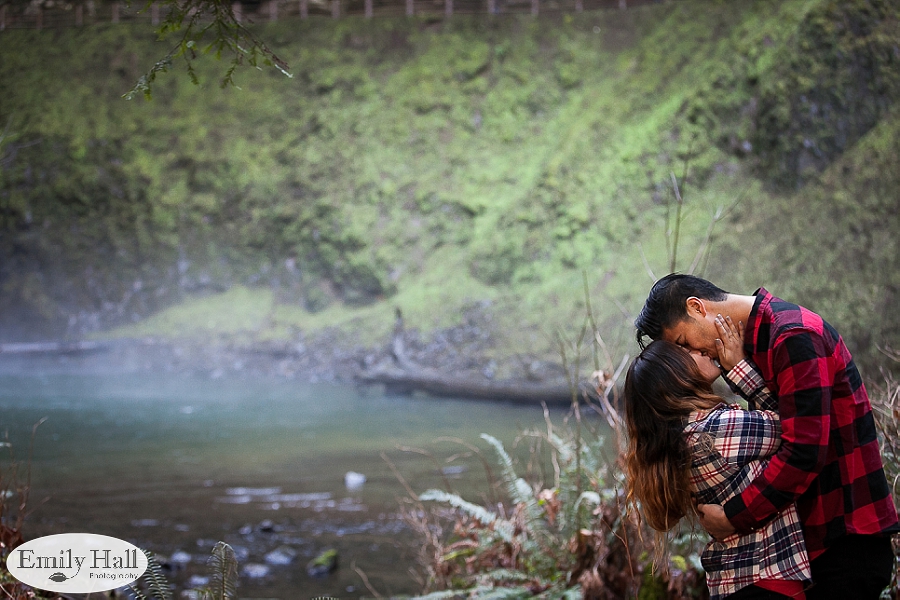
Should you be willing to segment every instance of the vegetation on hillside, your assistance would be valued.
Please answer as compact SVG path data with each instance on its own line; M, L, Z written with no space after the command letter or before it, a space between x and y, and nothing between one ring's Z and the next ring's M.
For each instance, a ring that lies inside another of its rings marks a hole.
M178 303L184 315L203 313L211 296L226 292L251 300L233 310L250 318L250 338L291 336L296 331L350 323L359 339L369 344L388 331L394 306L402 307L408 324L425 330L452 325L473 302L489 301L496 316L499 352L525 347L552 357L552 333L578 321L582 270L588 270L601 327L614 347L630 345L630 322L652 280L669 270L674 175L685 199L676 269L696 268L732 291L749 293L759 286L820 311L849 338L857 356L872 364L897 334L898 316L882 308L896 305L897 199L891 196L896 119L898 8L886 0L762 0L744 3L690 0L621 11L545 16L286 21L259 27L259 34L292 66L293 80L272 71L238 71L235 88L218 89L221 65L211 60L194 63L200 86L174 75L156 81L153 101L120 99L161 50L143 30L115 24L70 31L11 31L0 34L0 122L5 129L0 144L0 308L6 337L74 335L138 321L120 334L199 335L193 318L146 318ZM710 253L695 256L716 214Z

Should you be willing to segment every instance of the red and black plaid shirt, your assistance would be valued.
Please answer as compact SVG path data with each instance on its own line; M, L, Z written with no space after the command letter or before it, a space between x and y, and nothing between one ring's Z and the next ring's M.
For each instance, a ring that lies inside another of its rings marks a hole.
M777 398L783 443L766 468L747 489L724 505L726 515L739 533L748 533L767 523L780 511L796 501L810 558L815 558L845 534L881 534L899 532L897 513L883 469L874 419L864 385L850 354L838 333L818 315L800 306L783 301L760 287L745 330L745 350L762 373L765 383Z

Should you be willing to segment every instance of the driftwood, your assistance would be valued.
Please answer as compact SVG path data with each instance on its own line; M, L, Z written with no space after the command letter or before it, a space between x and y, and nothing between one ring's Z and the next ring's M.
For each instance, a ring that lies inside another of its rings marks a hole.
M538 384L507 382L480 381L465 377L449 375L441 371L420 366L406 356L403 338L403 321L401 312L397 308L394 331L390 349L393 360L392 366L377 368L357 375L357 381L364 384L380 384L393 393L408 394L419 391L434 396L493 400L511 402L537 404L544 402L548 405L568 405L572 403L572 392L568 385L560 384Z
M449 376L429 369L404 370L398 369L384 369L373 372L364 373L357 377L358 382L369 384L383 384L389 392L407 394L417 391L426 393L434 396L479 399L538 404L544 402L549 405L567 405L572 403L572 393L567 385L549 385L521 384L502 382L481 382L466 378Z
M85 341L79 342L45 342L23 343L10 343L0 344L0 355L7 355L11 354L15 355L54 354L75 354L93 352L109 349L109 344L99 342Z

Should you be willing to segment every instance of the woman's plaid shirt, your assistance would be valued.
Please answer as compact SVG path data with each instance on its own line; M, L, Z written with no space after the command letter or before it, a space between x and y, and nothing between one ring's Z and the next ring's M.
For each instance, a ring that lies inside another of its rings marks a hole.
M738 407L723 404L711 410L692 413L684 430L692 453L690 486L699 504L722 504L742 491L761 473L766 464L766 458L774 454L779 446L781 433L777 414L770 411L747 411ZM796 580L805 581L810 579L810 568L796 507L792 504L764 527L745 535L733 535L720 541L710 541L701 556L712 600L716 600L763 579ZM771 407L774 403L763 386L753 386L753 382L761 382L761 378L748 362L742 361L732 372L740 372L739 383L749 386L742 391L753 395L761 407Z

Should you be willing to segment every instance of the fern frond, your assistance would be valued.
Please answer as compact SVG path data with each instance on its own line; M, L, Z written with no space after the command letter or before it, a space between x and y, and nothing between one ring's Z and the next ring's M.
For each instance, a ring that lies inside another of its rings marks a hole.
M551 597L558 598L561 600L582 600L582 594L580 585L575 587L567 589L559 596L555 595ZM549 598L552 596L546 596Z
M527 482L516 474L512 460L499 440L487 434L481 434L481 438L491 444L497 453L500 460L502 479L513 502L523 506L526 525L530 531L540 531L545 529L543 518L543 512L538 503L532 488Z
M134 594L135 600L148 600L147 598L135 584L130 584L126 587Z
M601 496L596 492L588 491L584 491L579 497L576 502L576 509L584 502L589 503L593 505L599 505L601 502Z
M465 590L443 590L434 592L421 596L415 596L410 600L442 600L462 598L468 596L468 592Z
M548 436L548 440L558 453L560 458L563 463L569 463L574 457L575 447L571 440L565 440L552 431Z
M233 547L220 540L215 546L208 561L210 569L210 588L214 595L215 600L237 600L238 562Z
M484 433L479 436L493 446L498 456L501 468L502 481L507 488L514 503L523 503L528 499L519 496L519 489L516 484L519 477L515 471L512 459L506 451L502 443L494 437ZM531 495L530 486L528 490L528 495Z
M155 555L150 551L143 549L142 550L148 560L148 565L147 569L142 577L146 582L150 592L154 596L159 600L172 600L170 585L168 581L165 577Z
M419 499L423 501L434 501L447 503L468 515L476 519L484 525L491 525L499 519L497 515L480 506L474 504L465 500L456 494L450 493L435 489L431 489L420 495Z
M442 490L430 490L419 496L419 500L432 500L436 502L444 502L468 515L487 527L491 527L501 540L507 543L512 543L515 529L512 523L499 517L487 509L463 499L456 494L449 494ZM481 543L495 544L496 542L491 535L482 535Z
M491 582L495 583L504 582L523 582L530 581L533 579L522 572L508 569L498 569L493 571L490 571L478 577L479 582L484 583Z
M527 587L506 588L502 587L492 587L484 590L484 592L473 596L482 600L516 600L532 598L534 596Z

